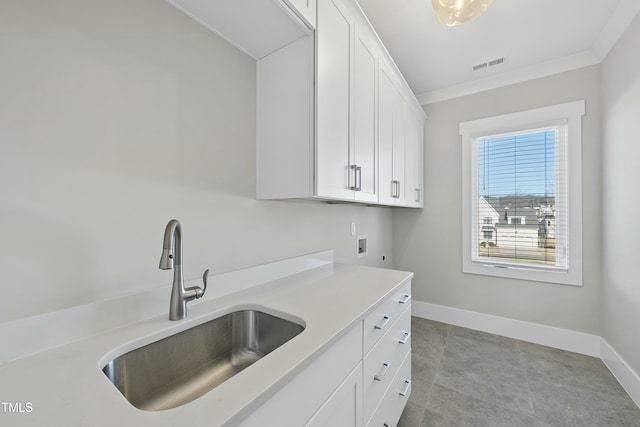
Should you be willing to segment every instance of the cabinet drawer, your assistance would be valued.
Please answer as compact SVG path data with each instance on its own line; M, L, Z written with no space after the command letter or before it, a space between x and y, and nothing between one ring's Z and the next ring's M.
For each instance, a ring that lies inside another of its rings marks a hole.
M411 281L398 290L391 296L383 302L371 313L364 320L363 355L366 355L394 323L402 312L410 305L411 297Z
M411 351L406 356L397 374L393 379L381 402L367 426L368 427L395 427L408 401L411 391Z
M364 371L363 379L364 395L364 420L366 421L370 418L400 367L406 355L410 352L411 344L410 328L411 324L410 304L398 320L393 324L387 332L365 358L363 367Z

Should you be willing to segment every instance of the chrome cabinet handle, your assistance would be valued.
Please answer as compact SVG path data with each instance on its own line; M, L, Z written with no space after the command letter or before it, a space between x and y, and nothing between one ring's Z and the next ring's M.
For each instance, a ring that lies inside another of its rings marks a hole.
M383 315L383 320L378 324L374 326L375 328L376 329L381 330L387 325L391 318L390 317L390 316L385 315L384 317Z
M415 190L415 202L420 202L420 190L421 189L417 188Z
M393 180L392 183L393 187L392 188L392 197L395 198L400 198L400 181L396 180Z
M361 166L357 166L356 169L356 186L355 191L361 191L362 189L362 168Z
M349 186L348 188L353 191L357 191L357 176L356 178L357 172L357 166L355 165L350 165L349 167L350 171L353 171L353 185L351 185L351 174L349 174Z
M390 365L388 362L383 362L383 365L379 373L374 376L374 380L378 381L382 381L386 375L389 369Z
M409 392L411 385L411 381L409 380L405 380L405 385L403 389L399 393L400 396L407 396L407 395Z
M399 298L398 302L401 304L405 304L411 299L411 295L407 294L404 294L400 300Z
M411 333L405 331L403 334L403 338L401 339L399 339L399 343L402 344L406 344L408 341L411 335Z

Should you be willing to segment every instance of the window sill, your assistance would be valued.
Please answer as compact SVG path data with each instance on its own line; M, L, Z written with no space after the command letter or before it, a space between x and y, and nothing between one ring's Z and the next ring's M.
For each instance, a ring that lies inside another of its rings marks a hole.
M558 271L529 268L517 266L511 266L496 264L496 265L477 262L465 262L463 266L463 273L482 275L520 280L534 281L538 282L576 286L582 286L582 271L572 271L558 270Z

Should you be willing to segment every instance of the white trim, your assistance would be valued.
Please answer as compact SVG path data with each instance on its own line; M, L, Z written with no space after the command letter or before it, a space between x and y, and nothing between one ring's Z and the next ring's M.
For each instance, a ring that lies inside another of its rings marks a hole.
M600 357L611 372L636 404L640 408L640 377L612 347L608 343L604 338L601 338L601 352Z
M0 346L0 365L19 358L98 334L117 327L168 314L171 285L163 285L157 287L44 314L19 319L0 324L0 343L12 343ZM209 275L207 292L204 297L189 304L197 304L285 277L332 263L334 259L333 250L327 250L224 273ZM201 278L186 281L184 286L201 286Z
M528 322L476 312L440 305L412 300L412 315L423 318L503 336L595 357L600 357L600 344L601 340L599 336Z
M620 0L620 1L613 14L603 28L600 34L593 45L593 52L602 60L604 59L630 24L631 22L640 11L640 2L637 0Z
M414 299L412 303L412 315L418 317L520 340L586 355L600 358L638 407L640 408L640 377L628 364L608 343L605 339L599 336L538 324L497 316L445 306L418 301Z
M561 58L509 71L490 77L427 92L417 95L417 99L422 105L426 105L498 88L509 85L528 81L601 63L635 17L640 11L640 2L636 0L621 0L590 49L586 51Z
M417 99L422 105L426 105L451 99L474 94L506 86L540 78L597 64L602 61L592 50L538 64L517 69L509 72L505 72L497 75L428 92L417 95Z
M578 286L582 286L582 190L581 119L585 112L585 100L572 102L459 123L459 128L463 146L462 155L462 272L467 273ZM567 150L568 154L568 189L568 240L569 244L568 269L561 272L523 267L511 268L504 268L473 262L472 258L472 239L473 227L472 200L474 196L473 177L475 160L474 140L479 137L545 127L557 124L559 120L565 121L568 132Z

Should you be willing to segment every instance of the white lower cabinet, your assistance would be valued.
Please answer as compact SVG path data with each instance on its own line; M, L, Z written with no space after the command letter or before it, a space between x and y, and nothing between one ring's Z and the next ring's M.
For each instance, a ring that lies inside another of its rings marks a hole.
M243 427L263 427L267 426L290 427L299 427L305 425L324 404L361 361L362 355L361 351L362 327L359 323L297 375L239 424ZM324 416L329 417L328 408ZM361 382L361 370L357 370L359 374ZM340 411L345 408L335 407ZM276 356L275 352L271 355Z
M265 426L296 427L304 426L317 427L329 426L333 427L396 426L410 392L411 370L411 283L407 282L385 298L343 336L240 423L242 427L261 427Z
M410 310L408 306L402 315L389 329L364 359L364 389L366 398L364 402L364 411L365 421L369 420L382 399L406 356L410 351L411 346L410 331L411 325Z
M391 382L389 387L374 414L367 425L367 427L392 427L396 426L411 394L411 353L409 352L405 357L398 372Z
M362 426L362 363L359 363L352 372L331 396L306 425L309 427L320 427L324 426L339 427L355 427Z

